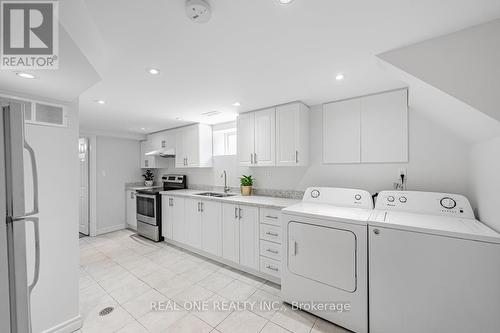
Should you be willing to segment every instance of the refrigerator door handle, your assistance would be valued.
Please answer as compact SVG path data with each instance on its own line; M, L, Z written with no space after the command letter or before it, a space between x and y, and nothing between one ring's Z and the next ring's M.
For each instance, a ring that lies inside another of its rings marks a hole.
M34 151L30 145L25 141L24 143L24 147L29 153L31 161L31 165L33 181L33 209L32 211L25 214L27 216L39 214L38 188L38 175L37 170L36 157Z
M38 282L39 278L40 268L40 246L39 223L39 217L23 217L21 218L17 218L11 221L14 223L19 222L32 222L34 227L35 253L35 264L33 276L33 279L31 283L28 287L29 292L30 296L32 291Z

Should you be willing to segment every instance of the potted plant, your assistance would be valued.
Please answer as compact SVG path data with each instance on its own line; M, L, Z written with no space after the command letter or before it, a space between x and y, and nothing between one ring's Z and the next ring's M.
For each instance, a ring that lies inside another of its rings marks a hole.
M143 173L143 176L145 180L145 186L153 186L154 180L154 176L153 172L149 169L147 170L146 171L144 175Z
M241 194L244 196L249 196L253 193L252 192L253 179L251 175L248 176L244 175L241 177L240 178L241 190Z

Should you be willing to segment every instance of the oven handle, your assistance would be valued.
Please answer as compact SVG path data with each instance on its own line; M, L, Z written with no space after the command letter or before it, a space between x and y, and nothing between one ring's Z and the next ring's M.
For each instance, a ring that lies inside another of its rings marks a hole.
M139 193L137 193L136 196L137 197L151 198L156 200L156 195L151 195Z

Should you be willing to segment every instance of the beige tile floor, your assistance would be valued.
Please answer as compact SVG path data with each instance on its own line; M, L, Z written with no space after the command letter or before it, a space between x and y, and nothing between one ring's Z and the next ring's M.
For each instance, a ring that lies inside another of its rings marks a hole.
M202 332L239 333L253 332L272 333L346 333L349 332L303 311L292 311L289 306L281 303L279 286L164 243L154 243L136 236L128 229L94 237L80 238L80 310L84 321L81 332L159 333L163 332L194 333ZM276 302L274 309L264 309L259 307L240 309L218 307L212 304L233 304L229 301L248 301L257 304L262 301ZM114 307L114 311L106 316L98 316L99 310L109 306ZM193 301L205 301L209 308L192 308ZM152 309L151 302L160 302L166 307L158 311Z

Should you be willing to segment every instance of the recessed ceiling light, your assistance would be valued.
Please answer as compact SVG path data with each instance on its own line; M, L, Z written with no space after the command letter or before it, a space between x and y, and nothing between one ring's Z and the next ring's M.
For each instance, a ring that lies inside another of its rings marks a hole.
M234 105L232 106L238 107L242 105L238 102L236 102L232 104Z
M106 104L105 100L97 100L95 101L98 105L99 104L103 105Z
M147 129L143 127L142 126L141 130L144 131Z
M29 79L34 79L37 77L35 76L34 75L23 72L18 72L15 74L22 78Z
M160 70L155 68L148 68L147 70L149 74L154 75L158 75L160 74Z
M344 74L340 73L338 73L337 75L336 73L335 79L338 81L340 81L344 79Z
M289 4L294 0L278 0L280 4L287 5L285 4Z

